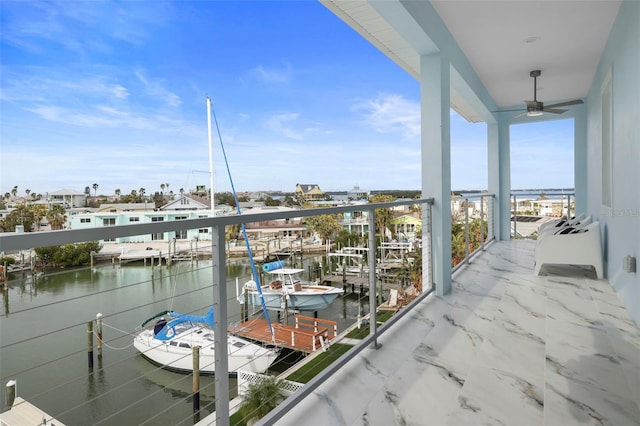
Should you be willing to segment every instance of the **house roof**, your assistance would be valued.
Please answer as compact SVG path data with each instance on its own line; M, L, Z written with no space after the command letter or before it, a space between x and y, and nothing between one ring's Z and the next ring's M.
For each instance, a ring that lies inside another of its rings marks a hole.
M191 208L204 209L210 208L210 200L191 194L187 195L182 195L160 207L161 210L172 210L176 207L183 207L184 209L185 204L182 204L182 200L187 199L189 200L188 206Z
M410 215L402 215L390 221L391 225L400 224L414 224L419 225L422 223L421 219L415 217Z
M59 195L64 196L62 195L73 196L83 196L86 194L85 193L69 189L62 189L54 192L52 192L48 195Z
M103 212L112 210L125 211L138 211L153 210L156 206L152 203L105 203L100 205L96 212Z
M323 193L318 184L297 184L297 189L299 187L303 194L306 194L313 191L319 192Z

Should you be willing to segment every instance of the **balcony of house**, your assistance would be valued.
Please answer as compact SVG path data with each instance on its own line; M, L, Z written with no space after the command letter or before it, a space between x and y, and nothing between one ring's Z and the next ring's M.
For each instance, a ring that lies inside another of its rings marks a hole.
M379 328L374 316L370 322L371 334L303 387L263 420L263 424L487 424L569 424L594 422L619 425L640 424L640 331L607 281L595 279L593 270L582 267L544 267L540 276L533 273L536 240L492 241L492 231L481 231L479 251L465 256L465 261L453 272L451 293L439 297L431 292L431 200L404 202L421 203L424 227L422 236L424 293ZM57 313L16 337L6 337L11 323L37 314L35 307L16 312L6 295L2 349L6 355L24 350L43 355L21 370L2 370L3 379L32 376L49 387L26 384L21 387L45 402L47 395L68 388L74 402L58 401L42 408L56 416L91 415L91 422L118 421L124 410L109 411L113 392L87 393L81 385L89 376L89 385L105 371L114 376L118 368L132 369L122 386L133 386L139 380L146 384L155 373L144 373L139 357L114 350L128 344L129 338L116 335L127 325L148 317L164 302L195 293L197 302L189 307L191 313L212 305L216 308L216 359L226 358L227 326L236 319L221 301L236 302L224 287L214 283L226 281L225 262L225 226L348 211L354 207L170 221L77 230L0 236L4 250L18 250L77 242L108 239L140 234L211 228L211 254L213 261L206 277L194 280L179 278L182 293L175 294L170 285L178 279L152 268L150 281L139 279L95 291L88 285L87 295L54 302ZM82 357L84 341L74 342L65 353L60 347L50 356L40 347L74 329L79 335L86 335L85 324L94 314L88 306L114 296L126 303L104 317L105 323L119 326L108 330L118 337L105 340L105 363L89 373L69 369L69 377L51 379L56 363L71 363ZM228 380L226 374L215 375L215 406L219 409L201 423L229 424ZM482 221L493 217L493 195L487 195L480 207ZM124 273L91 268L91 280L101 276L120 281ZM368 204L369 226L375 228L375 210L401 203ZM142 293L145 285L153 290L153 299L123 296L130 289ZM131 408L162 396L143 393L129 401ZM82 304L82 315L59 314L78 310L65 304ZM46 294L47 284L39 288L34 280L30 287ZM210 282L201 289L189 287L201 281ZM369 312L376 311L376 297L372 297ZM466 208L465 229L469 227L470 210ZM216 371L225 371L227 365L215 364ZM375 245L375 235L369 234L370 244ZM180 401L191 397L187 390ZM104 409L87 411L95 405ZM375 296L375 280L370 289Z
M607 281L596 279L594 270L584 267L564 266L544 267L539 275L533 274L536 240L513 240L493 243L454 273L452 293L442 296L430 294L407 309L404 316L383 326L376 341L363 342L357 355L343 361L324 382L314 381L263 420L263 424L456 424L564 425L580 424L640 425L640 331Z

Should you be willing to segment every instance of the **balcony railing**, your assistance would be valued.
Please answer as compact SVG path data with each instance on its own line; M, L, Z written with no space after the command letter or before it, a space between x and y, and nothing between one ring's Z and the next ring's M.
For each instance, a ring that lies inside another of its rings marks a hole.
M492 194L481 194L465 196L457 200L463 210L464 240L465 256L461 261L454 265L452 271L455 271L463 265L469 263L471 258L476 254L485 249L487 243L495 239L494 226L495 196ZM470 217L479 220L479 232L480 230L479 240L475 244L471 241L470 228Z
M511 220L512 235L517 238L518 237L517 222L518 215L524 215L525 213L532 214L536 216L550 216L571 218L575 200L575 195L574 191L548 192L541 191L525 192L511 192L511 206L512 222ZM559 200L559 206L550 208L551 210L547 212L542 210L549 210L549 207L545 207L544 204L557 204Z
M431 208L433 198L408 201L292 211L241 215L112 226L73 230L0 234L0 249L5 253L30 251L35 248L93 241L108 241L123 237L159 234L169 232L180 233L188 230L211 228L212 288L213 306L216 314L214 323L216 363L215 391L216 423L222 425L229 423L229 385L227 356L228 302L226 279L225 226L282 219L288 219L355 211L368 211L369 229L376 229L376 209L391 208L397 206L418 205L422 207L423 226L422 235L423 263L423 293L379 329L376 320L377 298L376 260L374 256L369 257L369 310L371 317L369 323L369 336L319 374L301 390L279 407L278 413L284 413L290 406L306 396L329 376L337 371L349 360L353 358L365 347L377 347L377 337L403 316L432 291L431 244ZM22 345L33 347L33 340L47 335L65 331L81 324L67 325L61 329L42 332L38 335L0 345L0 350L9 348L13 354ZM63 358L48 359L32 368L44 368ZM375 232L369 232L369 247L376 247ZM3 381L15 373L2 371ZM63 415L75 407L59 407ZM51 385L56 390L66 384ZM135 310L135 305L123 312ZM44 358L48 351L42 351ZM77 351L68 355L77 355Z

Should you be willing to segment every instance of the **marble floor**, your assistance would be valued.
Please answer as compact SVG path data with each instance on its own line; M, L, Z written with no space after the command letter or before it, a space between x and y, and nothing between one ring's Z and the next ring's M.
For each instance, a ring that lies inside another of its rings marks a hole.
M379 339L380 349L365 349L277 422L282 425L614 425L640 425L640 331L606 280L597 280L592 272L581 268L561 267L543 269L540 276L533 276L535 241L511 241L495 243L454 276L452 293L443 297L430 296Z

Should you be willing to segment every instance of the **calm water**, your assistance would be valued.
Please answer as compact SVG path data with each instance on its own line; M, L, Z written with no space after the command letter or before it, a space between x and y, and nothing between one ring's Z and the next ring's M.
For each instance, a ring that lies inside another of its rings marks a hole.
M9 290L3 291L3 307L0 319L0 375L2 379L2 412L6 409L5 383L12 378L17 380L17 395L26 399L68 425L102 424L107 425L159 424L164 425L194 424L191 399L192 377L159 369L138 354L132 345L131 334L142 321L165 309L203 314L213 301L211 262L201 261L196 264L186 262L152 269L143 265L99 266L92 271L88 269L50 273L41 276L34 283L30 275L11 281ZM338 299L318 316L337 321L339 332L354 323L360 310L366 314L369 300L353 294ZM98 311L104 315L103 338L106 343L101 361L95 356L93 373L88 368L86 322L94 319ZM229 322L240 320L240 307L235 300L237 276L240 285L249 278L250 268L245 260L227 265ZM214 385L212 376L203 376L201 380L201 419L213 411ZM232 398L236 393L236 380L230 378L230 391ZM273 368L281 372L288 365L285 360ZM315 259L305 259L305 269L310 262Z

